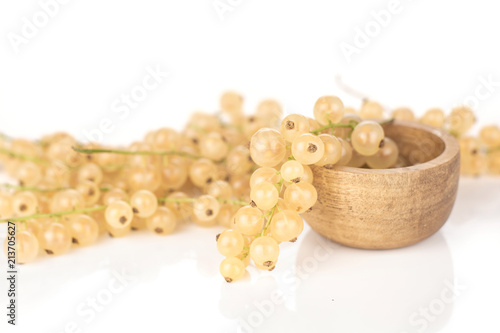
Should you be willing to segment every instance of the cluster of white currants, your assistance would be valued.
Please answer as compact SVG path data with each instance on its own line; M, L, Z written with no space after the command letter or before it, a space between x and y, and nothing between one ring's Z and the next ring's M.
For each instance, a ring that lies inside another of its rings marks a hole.
M301 214L313 208L317 198L311 166L330 168L337 166L364 167L382 169L409 165L399 154L397 143L384 135L383 124L394 119L417 121L433 126L446 129L459 138L462 152L462 169L464 173L477 174L487 172L500 174L500 130L497 125L482 128L479 139L464 135L475 122L474 114L466 107L454 108L448 117L439 109L430 109L418 121L410 109L400 108L393 111L390 120L384 120L385 110L380 104L366 100L359 110L345 107L340 99L334 96L321 96L314 105L314 119L294 113L282 119L282 108L274 99L260 102L254 115L248 116L243 113L243 99L238 93L228 92L221 97L218 114L194 113L182 132L163 128L147 133L144 139L122 148L109 147L96 144L80 144L68 133L56 133L35 141L0 136L0 162L10 176L18 180L19 185L0 184L0 222L13 221L17 224L16 250L18 263L31 262L41 254L54 255L64 254L74 246L85 246L95 243L102 233L121 238L133 230L146 229L158 235L170 235L182 222L191 221L200 226L209 227L217 224L229 228L217 236L217 250L225 257L220 266L220 272L227 282L241 279L251 259L259 269L272 270L277 263L280 242L294 242L304 229Z
M253 173L250 179L250 205L242 207L237 211L233 219L231 228L217 236L217 246L220 253L226 257L220 265L220 272L229 283L242 277L251 258L257 268L270 271L275 267L279 254L279 243L289 241L294 242L303 230L303 221L300 214L312 209L317 200L317 193L313 184L313 174L309 165L328 167L357 164L360 166L366 163L372 167L385 168L394 166L398 158L398 149L395 143L384 135L384 131L380 123L373 120L363 120L354 113L345 114L343 102L336 96L324 96L318 99L314 107L314 119L297 114L288 115L282 121L279 130L271 128L262 128L251 137L250 152L252 159L260 168Z
M102 233L114 237L122 237L130 234L132 230L146 229L158 235L167 235L173 232L180 222L191 221L201 226L212 226L218 224L228 227L237 207L249 203L249 179L255 167L248 148L250 138L258 129L278 123L281 116L281 106L273 100L265 100L258 106L254 116L245 116L242 109L243 99L238 94L230 92L221 97L221 112L217 114L194 113L182 133L165 127L148 133L143 140L121 148L109 147L96 144L80 144L68 133L56 133L35 141L0 136L0 163L11 177L17 180L19 185L9 184L0 184L0 222L13 221L17 226L17 260L21 263L30 262L40 255L59 255L68 252L73 247L94 244Z
M452 109L447 116L442 109L434 108L427 110L421 118L417 119L412 111L408 108L401 108L394 110L392 114L393 118L410 121L418 121L424 124L438 128L445 129L459 140L461 156L461 174L476 176L483 174L500 174L500 129L498 125L488 125L484 126L480 129L478 138L467 134L476 122L476 118L473 111L468 106L460 106Z

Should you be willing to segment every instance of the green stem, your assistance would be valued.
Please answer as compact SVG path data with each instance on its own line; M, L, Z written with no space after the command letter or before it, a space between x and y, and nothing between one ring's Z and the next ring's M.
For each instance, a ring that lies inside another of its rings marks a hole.
M49 163L45 160L34 156L31 156L20 154L10 150L2 148L0 148L0 154L3 154L8 155L11 157L20 159L28 161L32 161L36 163Z
M269 217L264 227L259 236L261 237L264 236L264 235L270 224L274 215L276 209L278 205L277 203L272 209L269 214Z
M51 188L47 189L35 187L29 187L4 183L0 185L0 187L14 189L20 191L28 191L44 193L56 192L65 190L70 189L69 187ZM102 187L99 190L103 192L111 190L107 187Z
M101 153L109 153L127 155L156 155L158 156L175 155L199 160L200 156L194 155L189 153L171 150L169 151L128 151L124 150L104 149L86 149L75 147L71 148L77 152L86 154Z
M191 202L191 203L195 201L197 199L193 198L172 198L165 197L157 199L159 200L157 201L161 202L171 202L178 203Z
M218 199L219 202L223 203L227 203L231 204L245 206L250 204L248 203L243 201L237 200L224 200Z
M99 206L90 208L80 209L69 211L65 211L52 213L40 214L36 214L28 216L4 219L0 219L0 223L21 221L25 221L31 219L43 218L58 217L66 215L77 214L82 214L96 211L103 210L108 206Z
M191 202L195 202L197 198L171 198L166 197L158 199L159 202L172 202L176 203ZM249 204L248 203L243 201L237 200L229 200L217 199L218 202L223 203L227 203L232 204L245 206Z
M269 213L269 217L264 227L259 236L260 237L264 236L264 235L270 224L275 212L278 207L278 202L271 210ZM282 193L281 192L283 185L284 180L282 178L278 184L277 183L278 189L278 193Z
M238 259L243 260L249 255L249 248L244 248L244 254Z
M348 124L340 123L330 123L310 132L311 133L316 135L326 129L342 128L349 128L353 129L357 126L358 122L351 120ZM396 119L393 118L379 122L380 125L383 125L391 123Z
M318 134L324 130L327 129L341 127L348 127L354 129L355 126L357 126L350 123L348 124L339 123L335 124L336 123L330 123L332 124L325 125L317 129L310 132L310 133L318 135L316 134Z

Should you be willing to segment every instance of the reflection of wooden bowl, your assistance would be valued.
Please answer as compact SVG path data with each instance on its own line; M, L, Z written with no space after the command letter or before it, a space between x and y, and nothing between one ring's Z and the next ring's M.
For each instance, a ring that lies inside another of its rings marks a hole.
M313 166L314 184L318 192L318 201L311 211L304 214L304 218L316 232L336 242L353 247L369 249L386 249L402 247L416 243L436 233L446 221L452 209L456 196L459 177L459 147L456 139L444 131L416 123L396 121L383 126L387 137L395 140L402 156L412 164L419 163L409 167L379 170L345 167L326 168Z

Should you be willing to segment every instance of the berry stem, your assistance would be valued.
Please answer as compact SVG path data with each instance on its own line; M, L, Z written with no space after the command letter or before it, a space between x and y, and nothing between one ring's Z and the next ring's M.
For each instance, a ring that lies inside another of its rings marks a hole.
M231 204L245 206L250 204L247 202L242 201L238 200L222 200L216 199L220 202L223 203L227 203Z
M37 163L45 163L43 164L49 163L45 160L34 156L30 156L17 153L8 149L0 148L0 154L4 154L14 158L17 158L22 160L31 161Z
M249 251L250 251L248 247L245 247L244 250L244 254L238 259L243 260L249 255Z
M259 236L260 237L264 236L264 235L270 224L274 215L276 209L278 205L277 203L272 209L269 214L269 217L264 227Z
M272 210L268 213L269 217L264 227L259 236L260 237L264 236L264 235L270 224L275 212L278 207L278 203L271 209ZM276 184L278 188L278 193L281 193L284 181L283 178Z
M348 124L340 123L330 123L310 132L310 133L318 135L321 132L326 129L332 129L341 127L345 128L349 128L353 129L357 126L358 122L351 120ZM380 125L384 125L392 123L392 122L396 119L393 118L379 122Z
M102 210L104 210L107 206L103 205L102 206L80 209L69 211L65 211L52 213L40 214L34 214L29 216L21 217L10 218L4 219L0 219L0 223L11 222L21 221L25 221L30 219L43 218L58 217L66 215L77 214L81 214Z
M174 202L174 203L195 202L196 199L194 198L172 198L165 197L157 199L159 200L157 201L161 202Z
M198 126L191 124L190 123L189 127L200 133L207 134L208 132L208 131Z
M188 158L197 159L201 158L200 156L191 154L189 153L172 150L168 151L128 151L124 150L104 149L85 149L76 147L72 147L73 150L80 153L90 154L99 153L109 153L127 155L155 155L160 156L175 155Z
M191 202L191 203L196 201L196 198L172 198L164 197L157 200L160 202L172 202L176 203ZM217 201L221 203L227 203L237 205L245 206L249 204L249 203L243 201L237 200L226 200L218 199L216 198Z
M65 190L70 189L69 187L49 188L45 189L43 188L33 187L29 187L18 185L16 185L5 183L1 184L0 183L0 187L18 190L19 191L27 191L45 193L56 192ZM110 190L110 188L106 187L100 187L100 191L104 192Z
M351 123L347 124L339 123L330 123L310 132L311 133L317 135L321 132L326 129L331 129L339 127L348 127L354 129L355 125Z

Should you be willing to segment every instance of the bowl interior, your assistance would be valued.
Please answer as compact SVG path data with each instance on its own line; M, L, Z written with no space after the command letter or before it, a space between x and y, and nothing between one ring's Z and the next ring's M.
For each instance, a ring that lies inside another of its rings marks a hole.
M398 125L390 124L383 125L386 136L394 140L399 148L400 155L407 161L408 165L412 165L424 163L433 160L442 154L445 149L445 144L442 138L432 131L423 131L422 129L411 126L405 126L404 123L399 123Z

